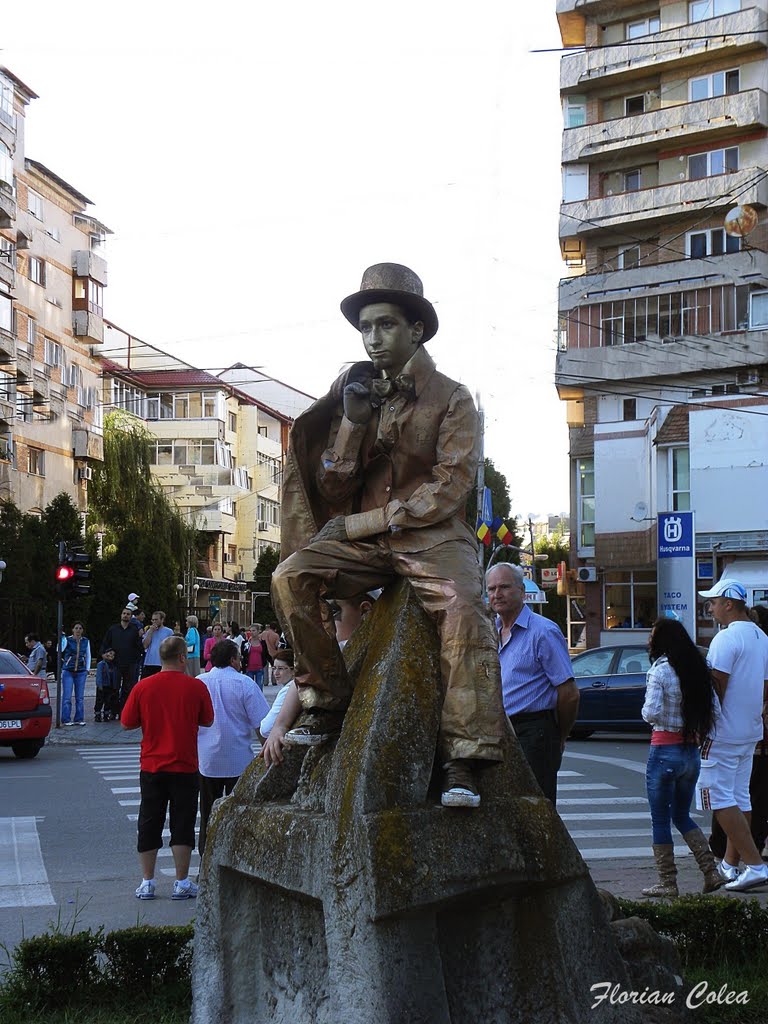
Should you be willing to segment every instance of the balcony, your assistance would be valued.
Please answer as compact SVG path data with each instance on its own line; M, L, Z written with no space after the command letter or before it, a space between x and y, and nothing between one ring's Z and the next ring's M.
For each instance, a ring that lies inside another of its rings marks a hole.
M104 443L103 436L99 430L75 428L72 432L73 455L77 460L104 461Z
M609 77L612 84L667 71L671 67L698 66L721 58L729 60L751 50L765 50L767 43L764 12L756 7L695 23L679 25L628 44L601 47L587 51L565 55L561 62L560 86L563 91L605 82Z
M84 310L75 310L72 315L73 318L72 323L73 334L77 337L87 338L93 343L103 343L104 337L104 326L102 317Z
M102 257L95 255L91 250L77 250L72 252L72 267L75 276L90 278L103 286L107 286L107 263Z
M222 512L216 509L205 509L195 513L194 522L195 528L200 531L221 533L234 534L236 527L236 521L235 517L227 513Z
M14 336L0 327L0 364L5 365L11 363L15 363L16 359L16 341Z
M0 253L0 281L10 289L15 288L15 253L8 251L4 253Z
M562 162L568 163L621 153L639 154L644 150L656 150L662 145L669 146L673 140L685 140L685 144L714 143L718 138L732 135L735 130L758 125L768 127L768 94L759 88L734 94L665 107L630 116L564 130Z
M722 284L768 282L768 253L756 249L719 256L709 256L704 259L680 259L649 265L644 264L633 269L601 272L562 279L559 288L559 310L562 315L583 304L626 298L630 293L635 297L697 287L708 287Z
M632 380L674 379L675 386L680 387L682 375L711 371L722 373L725 365L744 369L766 365L768 361L768 331L751 331L747 334L742 332L720 335L719 343L712 337L683 336L673 342L647 341L607 347L577 348L558 352L556 358L555 383L563 398L574 398L573 390L611 381L619 383ZM724 359L724 349L732 351L730 362Z
M599 198L561 204L560 238L590 235L607 228L626 228L630 225L650 225L671 217L696 214L700 208L698 204L706 205L708 212L734 205L736 193L739 203L761 206L768 204L768 183L765 170L756 166L727 174L691 180L687 179L673 183Z
M16 207L15 194L4 187L0 186L0 228L6 229L12 227L16 217Z
M33 363L32 356L28 347L24 343L16 342L16 369L19 376L24 379L30 379L33 371Z

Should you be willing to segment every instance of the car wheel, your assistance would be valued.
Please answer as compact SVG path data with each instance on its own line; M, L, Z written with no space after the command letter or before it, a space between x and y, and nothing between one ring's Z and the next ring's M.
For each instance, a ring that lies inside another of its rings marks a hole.
M570 734L570 739L579 740L589 738L593 734L594 730L590 729L573 729Z
M25 740L11 745L13 753L17 758L24 759L30 759L36 757L43 745L42 741L34 740Z

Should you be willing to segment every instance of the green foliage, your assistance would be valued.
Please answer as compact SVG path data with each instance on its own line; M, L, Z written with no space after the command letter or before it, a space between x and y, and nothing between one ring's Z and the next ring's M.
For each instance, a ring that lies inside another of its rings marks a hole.
M70 934L56 931L22 940L13 952L13 967L5 984L4 995L10 993L23 1003L52 1008L68 1003L73 992L94 986L99 981L99 959L103 938L101 928L95 932L88 929Z
M267 547L261 555L254 570L255 591L270 593L272 575L279 562L279 551L272 547ZM278 620L271 605L270 597L259 597L254 599L254 621L264 624Z
M180 977L189 979L191 968L193 929L192 925L176 927L159 927L145 925L113 932L106 936L103 945L107 960L105 971L108 981L131 988L137 987L141 990L154 989L175 983Z
M11 968L0 984L0 1018L4 1024L25 1024L33 1019L37 1024L60 1022L70 1024L181 1024L189 1019L191 992L192 925L159 927L143 926L103 934L103 929L65 932L56 927L46 934L23 940L11 955Z
M535 553L547 555L547 562L542 564L554 569L561 561L569 562L569 542L567 536L560 534L547 538L542 538L535 543ZM567 634L567 597L558 595L556 589L552 587L546 591L548 604L541 606L541 613L546 617L556 622L566 636Z
M765 973L768 969L768 911L755 899L736 899L695 894L684 896L666 903L619 900L622 912L629 916L638 916L648 921L657 932L672 939L678 947L684 968L695 965L702 969L721 967L739 969L744 967L759 968Z
M485 486L491 489L493 514L500 517L507 525L513 534L512 543L519 546L521 541L517 532L517 520L514 516L510 522L511 504L508 483L504 474L498 471L490 458L485 458ZM473 527L477 520L477 488L475 484L467 499L466 508L466 520Z

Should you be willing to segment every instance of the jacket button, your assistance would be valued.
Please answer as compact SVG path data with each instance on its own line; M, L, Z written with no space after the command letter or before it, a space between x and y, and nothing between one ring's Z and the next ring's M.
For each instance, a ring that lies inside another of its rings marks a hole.
M389 409L391 411L395 411L395 407L394 406L390 406Z

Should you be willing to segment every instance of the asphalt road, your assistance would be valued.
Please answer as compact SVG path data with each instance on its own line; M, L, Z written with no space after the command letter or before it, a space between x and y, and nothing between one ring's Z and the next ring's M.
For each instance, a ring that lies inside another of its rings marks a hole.
M109 930L144 923L163 924L188 922L195 914L195 901L175 902L169 898L174 874L168 847L158 859L158 898L153 902L137 901L133 892L140 879L135 844L138 803L138 734L119 734L115 728L89 725L85 730L64 729L63 743L47 744L35 760L21 761L0 747L0 944L11 949L23 936L43 932L53 924L65 929L103 926ZM650 821L644 787L644 768L648 746L648 737L599 734L587 740L569 743L559 779L558 810L589 866L595 883L619 895L638 898L641 888L655 880L651 846ZM678 845L681 891L699 891L701 878L686 847ZM694 813L694 817L708 833L710 816ZM100 743L87 742L101 728ZM199 861L194 853L191 872L195 875ZM760 902L768 902L768 893L759 893Z

